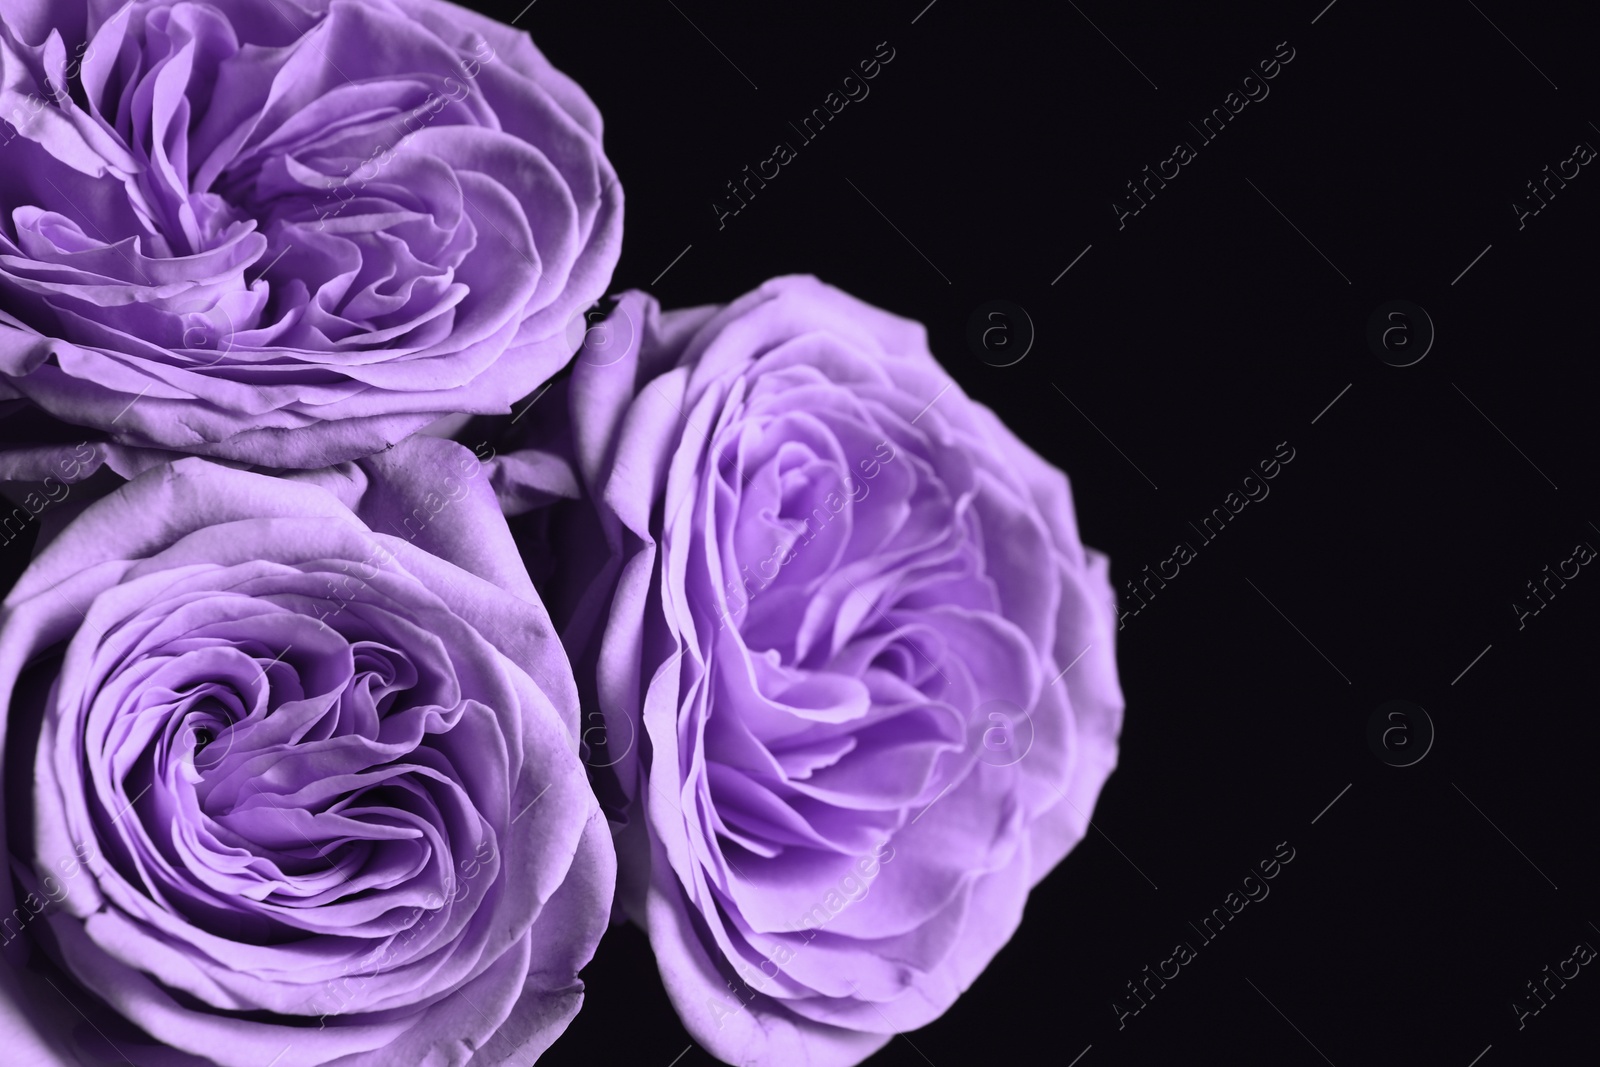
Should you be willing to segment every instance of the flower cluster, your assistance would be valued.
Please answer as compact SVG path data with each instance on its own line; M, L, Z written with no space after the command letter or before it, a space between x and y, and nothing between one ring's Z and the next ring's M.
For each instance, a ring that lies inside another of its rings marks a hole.
M581 974L613 920L645 930L667 995L697 1042L728 1063L850 1065L947 1010L1017 930L1029 892L1078 842L1116 757L1122 715L1108 559L1080 543L1068 481L950 379L919 326L805 276L777 277L727 304L668 311L639 291L597 311L621 252L622 197L592 101L521 33L439 0L77 0L0 6L0 549L20 563L0 576L0 1031L9 1063L249 1067L526 1066L563 1034L587 995Z

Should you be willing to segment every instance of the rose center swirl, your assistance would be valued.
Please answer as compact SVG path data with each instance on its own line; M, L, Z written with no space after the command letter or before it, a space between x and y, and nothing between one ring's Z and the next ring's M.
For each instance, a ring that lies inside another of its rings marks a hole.
M399 909L435 909L452 894L453 856L479 849L491 831L477 813L444 737L468 705L447 659L426 645L416 656L382 634L396 624L379 605L349 606L320 620L255 597L200 596L135 615L106 638L95 658L100 675L83 718L85 768L98 786L99 805L90 812L109 863L148 900L224 937L271 944L335 930L354 933Z

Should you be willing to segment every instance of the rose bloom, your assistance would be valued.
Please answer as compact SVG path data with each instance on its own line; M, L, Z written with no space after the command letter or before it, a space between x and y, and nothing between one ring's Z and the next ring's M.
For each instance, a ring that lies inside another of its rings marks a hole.
M569 394L578 469L591 497L554 543L564 569L584 572L557 611L583 687L593 685L603 723L585 723L593 766L614 765L625 824L618 832L619 901L647 930L669 995L691 1034L716 1056L736 1064L856 1064L891 1038L941 1016L1016 931L1028 892L1078 843L1116 756L1123 704L1114 658L1115 613L1106 557L1081 546L1067 479L963 393L929 353L924 329L807 277L780 277L728 305L662 313L650 297L630 292L576 358Z
M0 401L23 398L66 422L98 429L115 440L278 467L317 467L374 453L448 412L502 412L566 364L578 342L567 324L606 289L620 249L623 196L601 146L601 117L581 88L552 67L524 34L441 0L245 0L90 2L0 3L0 329Z
M0 1035L6 1063L256 1067L529 1064L562 1032L583 1001L579 978L609 919L616 864L608 830L578 756L578 700L570 668L474 456L457 444L421 436L361 463L280 480L191 457L150 471L88 507L32 562L0 609L6 879L0 883Z

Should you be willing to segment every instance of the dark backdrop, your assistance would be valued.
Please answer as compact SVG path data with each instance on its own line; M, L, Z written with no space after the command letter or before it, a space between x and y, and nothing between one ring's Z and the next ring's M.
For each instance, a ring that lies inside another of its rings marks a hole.
M1600 548L1594 440L1593 237L1600 214L1600 172L1573 159L1579 142L1600 146L1593 24L1580 5L1521 5L1502 0L1400 6L1361 0L1176 5L899 0L891 4L698 0L537 0L516 22L596 99L627 198L627 237L614 288L650 287L668 307L729 300L775 274L805 271L928 326L935 352L958 381L1072 477L1084 541L1110 553L1119 590L1188 542L1196 554L1117 635L1127 710L1121 755L1086 839L1032 896L1020 934L945 1017L886 1046L872 1065L1005 1063L1542 1064L1592 1061L1600 968L1587 967L1520 1022L1513 1003L1584 940L1600 948L1595 851L1595 643L1600 567L1568 563L1580 541ZM640 933L614 930L589 970L586 1008L544 1063L711 1064L676 1022ZM883 41L894 57L812 144L791 129ZM1283 842L1295 857L1211 944L1191 929ZM1193 529L1282 444L1295 458L1209 543ZM1210 143L1194 128L1264 61L1293 55ZM781 140L797 154L736 216L712 207ZM1135 216L1112 207L1182 140L1197 151ZM1181 940L1198 953L1139 1013L1128 988ZM1368 322L1391 301L1408 301L1385 343L1369 344Z

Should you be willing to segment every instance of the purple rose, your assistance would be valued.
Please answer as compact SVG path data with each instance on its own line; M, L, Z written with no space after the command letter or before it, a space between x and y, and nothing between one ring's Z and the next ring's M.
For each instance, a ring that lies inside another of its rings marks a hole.
M583 1001L579 978L609 919L616 862L607 828L578 759L578 700L569 664L521 563L478 458L454 443L420 436L360 463L279 480L191 457L147 472L89 507L32 562L0 609L0 705L7 709L3 736L6 879L0 882L0 1032L6 1063L278 1067L529 1064L562 1032Z
M552 67L524 34L441 0L218 0L203 2L89 0L85 3L0 3L0 241L0 400L25 398L66 422L95 428L125 445L171 449L278 467L317 467L374 453L448 412L501 413L567 363L582 331L568 325L606 289L620 249L623 196L601 146L601 117L581 88Z
M729 305L663 313L649 296L630 292L577 359L570 385L577 463L592 498L589 534L560 545L562 563L590 556L594 582L573 601L565 635L581 668L589 645L606 745L597 762L615 764L629 819L618 833L619 903L648 931L668 992L690 1033L714 1054L734 1064L855 1064L899 1032L940 1016L1015 932L1029 891L1079 840L1116 755L1123 705L1114 659L1115 613L1106 557L1081 546L1067 480L964 394L929 354L924 329L804 276L774 279Z

